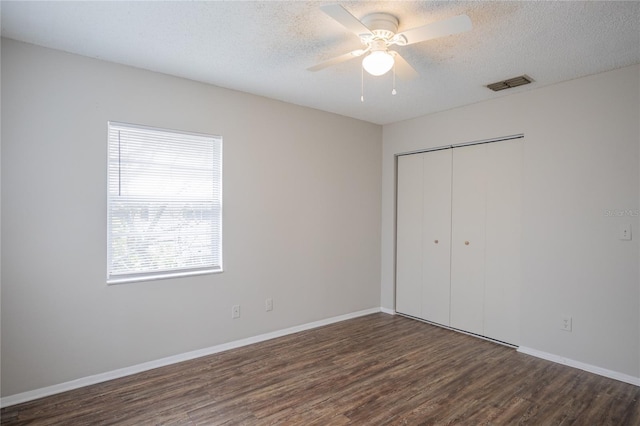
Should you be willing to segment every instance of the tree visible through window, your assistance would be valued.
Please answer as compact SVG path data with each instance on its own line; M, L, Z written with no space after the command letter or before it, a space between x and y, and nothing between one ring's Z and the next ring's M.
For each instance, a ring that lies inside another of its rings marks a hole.
M222 138L215 136L178 132L120 123L109 122L108 165L108 264L107 283L116 283L222 271Z

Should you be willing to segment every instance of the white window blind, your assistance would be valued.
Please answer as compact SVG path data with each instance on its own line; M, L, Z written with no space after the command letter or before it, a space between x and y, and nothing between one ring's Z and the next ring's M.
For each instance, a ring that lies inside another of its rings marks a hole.
M185 133L114 122L109 122L108 127L108 284L222 271L222 138L215 136Z

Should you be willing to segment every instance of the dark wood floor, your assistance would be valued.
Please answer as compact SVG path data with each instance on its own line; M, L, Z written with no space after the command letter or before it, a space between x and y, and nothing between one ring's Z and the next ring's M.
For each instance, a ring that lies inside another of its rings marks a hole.
M275 424L298 425L412 425L416 424L435 425L640 425L640 388L521 354L510 348L398 316L374 314L293 335L99 384L3 409L1 425L31 424L98 425L229 425L233 424L258 425Z

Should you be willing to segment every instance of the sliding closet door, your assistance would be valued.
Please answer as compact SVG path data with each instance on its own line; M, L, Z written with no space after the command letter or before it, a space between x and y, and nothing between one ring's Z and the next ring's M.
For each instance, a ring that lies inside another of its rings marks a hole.
M452 163L452 149L423 153L423 195L422 240L423 244L422 311L421 318L444 325L449 325L450 287L451 189Z
M485 248L486 194L486 144L453 149L452 205L451 276L451 327L482 335L484 328Z
M445 325L449 325L450 283L451 194L451 178L452 156L450 148L445 150L402 156L398 158L397 223L396 308L398 312Z
M513 344L518 344L520 324L519 319L519 293L521 278L521 261L520 254L522 202L521 198L522 172L522 154L523 144L522 139L489 144L487 146L487 157L489 164L487 171L486 210L486 271L484 336Z
M422 246L423 160L422 155L408 155L398 157L397 196L397 243L396 282L396 311L411 316L420 317L421 313L422 287Z
M396 308L398 312L512 344L519 344L519 293L521 278L520 242L521 234L522 139L461 147L399 157L398 164Z

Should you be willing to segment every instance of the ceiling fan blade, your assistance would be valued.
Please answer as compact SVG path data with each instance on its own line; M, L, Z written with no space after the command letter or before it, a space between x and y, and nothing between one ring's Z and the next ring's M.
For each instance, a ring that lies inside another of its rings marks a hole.
M393 53L395 62L395 72L397 76L405 80L410 80L418 77L418 72L398 53L394 51Z
M356 50L333 58L308 68L306 69L309 71L315 72L323 69L349 60L363 55L367 51L362 49Z
M356 18L339 4L322 5L320 9L326 14L335 20L357 36L364 34L372 34L370 29L366 27L363 23Z
M472 26L470 18L466 15L460 15L454 17L418 27L399 33L396 37L400 39L404 38L407 43L397 43L399 44L407 45L424 41L441 37L455 34L471 30Z

